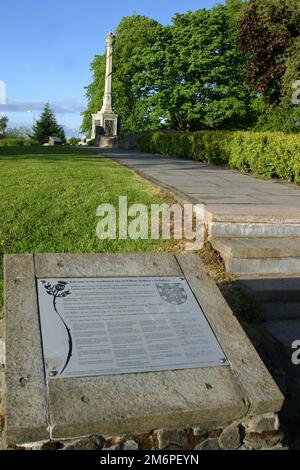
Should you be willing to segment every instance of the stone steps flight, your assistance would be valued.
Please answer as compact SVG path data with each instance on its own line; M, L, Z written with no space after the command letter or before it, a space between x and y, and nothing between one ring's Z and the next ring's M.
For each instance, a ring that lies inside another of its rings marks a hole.
M260 307L262 319L268 332L290 355L292 342L300 339L300 219L298 215L287 217L283 214L275 215L274 210L271 216L260 214L259 216L243 214L228 215L212 214L207 218L207 226L209 238L212 245L220 254L224 261L227 271L235 275L238 282L246 288L251 290ZM300 377L299 366L294 366L293 373Z

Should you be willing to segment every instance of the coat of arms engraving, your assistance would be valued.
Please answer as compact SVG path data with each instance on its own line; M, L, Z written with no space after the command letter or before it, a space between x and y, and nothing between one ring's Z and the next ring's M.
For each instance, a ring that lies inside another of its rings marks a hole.
M179 283L168 283L158 284L157 282L156 286L159 293L162 298L167 302L174 305L180 305L184 304L187 300L187 294L183 286Z

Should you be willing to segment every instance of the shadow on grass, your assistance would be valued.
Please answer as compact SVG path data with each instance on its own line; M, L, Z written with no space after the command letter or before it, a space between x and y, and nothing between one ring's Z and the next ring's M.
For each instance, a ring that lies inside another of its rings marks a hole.
M61 160L65 162L86 163L107 163L108 159L95 158L95 156L89 151L85 149L80 149L69 147L64 148L64 147L53 148L49 147L0 147L0 161L5 162L27 161L32 160L36 160L40 163L47 162L57 162Z
M30 155L35 156L43 155L47 156L47 155L51 156L58 155L91 155L90 151L86 149L80 149L76 147L52 147L36 146L32 146L26 147L21 146L17 147L0 147L0 156L26 156Z

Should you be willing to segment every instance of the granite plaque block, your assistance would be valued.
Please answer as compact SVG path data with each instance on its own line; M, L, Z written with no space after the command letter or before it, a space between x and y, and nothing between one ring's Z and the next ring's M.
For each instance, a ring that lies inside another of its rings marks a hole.
M156 429L199 427L205 432L238 420L246 416L278 411L282 405L283 397L216 286L207 274L198 256L166 253L142 254L60 254L6 255L4 265L6 369L5 384L5 435L7 447L30 442L91 436L132 434L150 432Z

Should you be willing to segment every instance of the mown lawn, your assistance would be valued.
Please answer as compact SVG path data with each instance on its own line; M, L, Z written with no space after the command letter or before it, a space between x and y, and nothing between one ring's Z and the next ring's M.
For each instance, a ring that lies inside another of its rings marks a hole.
M80 150L68 148L20 148L0 148L0 310L3 302L3 254L8 253L69 252L73 253L86 252L138 252L155 251L169 248L170 242L146 240L99 240L96 236L96 227L99 219L96 215L96 208L103 203L111 203L117 208L120 195L127 196L129 204L142 203L150 207L151 203L160 203L164 201L163 194L154 189L150 184L135 177L132 172L107 159L98 158L89 154L87 150Z

